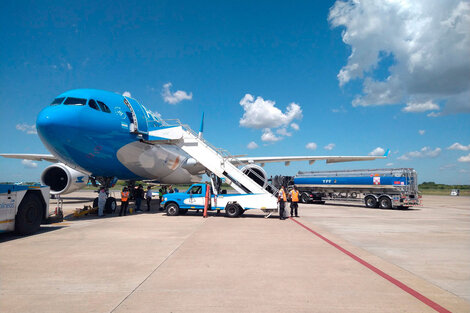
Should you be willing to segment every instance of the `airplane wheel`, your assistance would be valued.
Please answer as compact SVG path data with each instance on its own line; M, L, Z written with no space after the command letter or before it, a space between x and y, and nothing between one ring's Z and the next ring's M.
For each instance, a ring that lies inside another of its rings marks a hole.
M178 205L174 203L171 203L166 206L166 212L168 216L175 216L179 215L179 212L180 210Z
M106 214L114 213L117 207L116 199L113 197L108 197L106 201L104 210Z
M21 202L15 220L15 230L18 234L25 235L31 234L35 232L39 229L42 220L43 210L43 205L40 199L34 194L27 193Z

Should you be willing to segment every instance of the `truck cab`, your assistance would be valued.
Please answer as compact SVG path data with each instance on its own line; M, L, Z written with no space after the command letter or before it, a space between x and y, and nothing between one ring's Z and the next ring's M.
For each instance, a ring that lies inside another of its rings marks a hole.
M49 196L50 190L49 186L30 185L0 184L0 232L14 231L22 235L28 235L37 231L42 223L47 222L49 215Z

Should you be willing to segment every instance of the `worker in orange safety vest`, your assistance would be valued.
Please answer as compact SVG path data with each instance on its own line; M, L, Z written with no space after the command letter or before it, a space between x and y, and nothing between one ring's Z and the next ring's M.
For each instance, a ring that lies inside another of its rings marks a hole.
M285 190L283 185L279 191L278 195L279 211L279 216L280 220L284 220L285 219L284 214L285 203L287 200L287 195Z
M289 198L291 199L290 209L291 207L290 216L293 217L294 215L293 213L295 212L295 217L298 217L298 209L299 195L299 191L297 190L295 184L289 194Z
M121 193L121 208L119 214L119 216L125 216L127 212L127 209L129 201L129 191L127 187L124 187Z

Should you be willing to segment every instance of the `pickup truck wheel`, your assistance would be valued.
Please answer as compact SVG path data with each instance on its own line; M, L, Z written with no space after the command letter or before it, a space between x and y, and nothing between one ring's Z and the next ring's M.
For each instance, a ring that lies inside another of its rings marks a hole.
M388 209L392 208L392 204L390 199L387 197L382 197L380 198L379 199L379 205L381 209Z
M240 214L240 207L236 204L235 204L231 203L233 204L228 204L225 208L225 212L227 217L238 217Z
M375 197L371 196L368 196L364 199L366 207L371 208L376 208L378 203Z
M302 199L300 199L302 203L309 203L310 199L309 195L305 192L303 193L302 193L300 197Z
M41 223L44 210L44 207L40 199L34 194L27 193L21 202L15 219L15 230L18 234L25 235L31 234L35 232L39 229Z
M178 205L174 203L171 203L166 206L166 212L168 216L175 216L179 215L179 212L180 210Z

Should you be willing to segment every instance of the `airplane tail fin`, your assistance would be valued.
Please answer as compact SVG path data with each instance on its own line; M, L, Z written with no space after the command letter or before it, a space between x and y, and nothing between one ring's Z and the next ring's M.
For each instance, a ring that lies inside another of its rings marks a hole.
M204 113L203 111L201 120L200 129L198 135L199 138L202 138L203 137L204 121Z
M387 149L387 150L383 156L386 158L387 158L390 152L390 149Z

